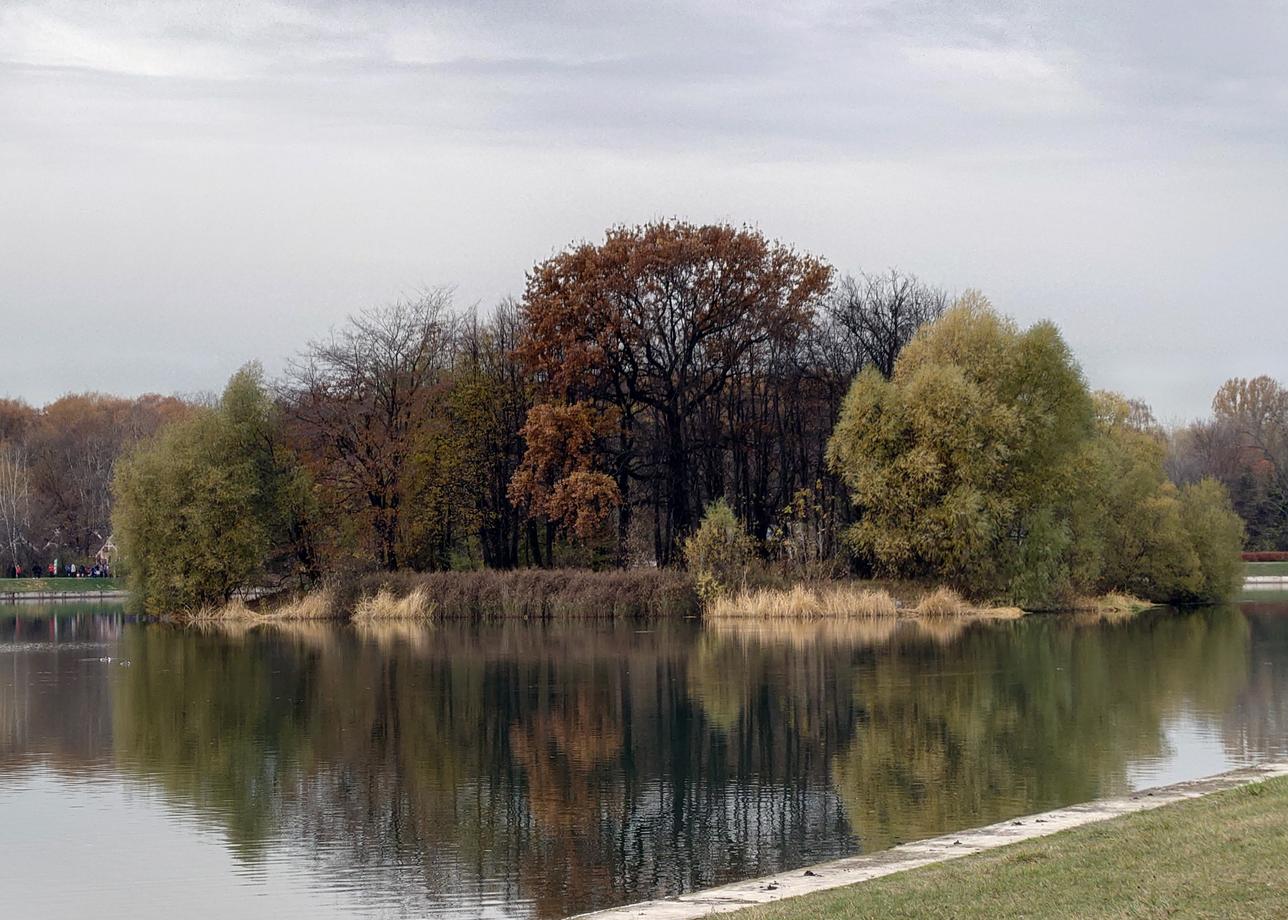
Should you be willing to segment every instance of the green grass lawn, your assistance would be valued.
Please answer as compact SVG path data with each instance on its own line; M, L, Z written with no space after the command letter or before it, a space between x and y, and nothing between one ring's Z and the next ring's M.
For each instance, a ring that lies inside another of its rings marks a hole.
M1254 562L1245 564L1245 574L1250 576L1259 575L1267 576L1272 575L1288 575L1288 562Z
M862 883L733 913L736 920L805 920L809 918L1046 918L1241 918L1251 920L1288 917L1288 778L1280 778L990 851Z
M61 578L0 578L0 594L12 593L62 593L111 591L124 590L124 579L110 578Z

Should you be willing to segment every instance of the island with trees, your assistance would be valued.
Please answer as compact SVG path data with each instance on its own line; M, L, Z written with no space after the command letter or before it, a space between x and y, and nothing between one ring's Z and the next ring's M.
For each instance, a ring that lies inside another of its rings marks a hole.
M0 402L0 551L10 572L43 570L54 557L87 561L109 543L143 610L160 616L235 609L295 616L692 615L700 610L779 609L789 591L812 613L910 609L954 597L947 607L1061 609L1118 594L1157 604L1220 600L1240 582L1242 550L1278 550L1288 542L1288 389L1268 377L1230 380L1215 395L1211 417L1168 431L1138 399L1093 390L1054 323L1022 328L973 290L955 297L900 271L842 277L827 262L745 227L663 222L610 228L602 241L573 244L531 269L522 298L502 302L486 316L456 307L447 289L361 312L304 345L276 380L251 363L236 373L218 398L69 396L39 410L17 401Z

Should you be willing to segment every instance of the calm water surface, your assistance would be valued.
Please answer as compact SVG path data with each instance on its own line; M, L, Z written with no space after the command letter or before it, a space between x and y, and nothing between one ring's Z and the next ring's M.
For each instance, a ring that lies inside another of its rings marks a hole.
M1265 603L1184 613L1158 612L1118 624L1049 617L967 626L833 624L733 630L684 624L354 628L324 625L206 631L138 623L114 607L0 608L0 916L17 918L332 917L551 917L735 880L1109 794L1207 774L1288 753L1288 604Z

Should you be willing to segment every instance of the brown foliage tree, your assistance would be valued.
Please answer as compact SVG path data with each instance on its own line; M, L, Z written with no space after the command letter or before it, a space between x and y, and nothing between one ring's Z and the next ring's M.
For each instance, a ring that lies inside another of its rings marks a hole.
M509 498L529 515L558 525L585 539L602 527L622 499L613 478L593 468L601 420L587 404L559 405L546 403L532 407L522 431L526 447L523 459L510 482Z
M23 442L28 432L38 420L39 412L22 400L0 398L0 442Z
M25 435L33 501L34 541L45 554L60 552L82 560L92 557L111 535L111 485L115 464L126 448L149 437L167 423L185 415L191 407L179 398L149 394L133 400L96 393L66 395L44 407Z
M657 514L655 545L658 563L671 563L702 499L694 478L694 422L717 400L732 379L762 347L799 338L810 324L814 302L828 289L831 271L823 262L766 239L759 231L725 225L696 226L681 222L660 222L642 226L612 228L601 245L579 244L537 266L529 276L522 308L528 333L518 352L552 399L615 408L618 431L612 474L623 500L618 539L623 542L628 524L631 479L645 479Z
M324 487L339 513L359 516L369 523L375 560L380 567L391 570L399 567L404 505L411 456L429 417L428 408L434 395L443 389L451 365L458 321L450 311L450 292L438 289L417 300L356 313L327 339L310 343L301 356L290 364L282 396L304 455L309 458L315 479Z

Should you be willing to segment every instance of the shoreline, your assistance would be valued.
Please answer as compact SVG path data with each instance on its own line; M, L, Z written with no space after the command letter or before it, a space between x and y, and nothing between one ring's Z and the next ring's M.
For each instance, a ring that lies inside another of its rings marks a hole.
M595 570L591 569L540 569L373 573L327 582L308 590L237 596L227 603L158 615L161 620L177 623L322 621L353 622L403 621L430 622L512 620L636 620L699 619L708 623L769 622L870 622L907 620L959 622L1014 620L1030 614L1050 613L1126 617L1160 606L1122 593L1071 598L1064 608L1033 610L969 600L941 584L870 579L804 580L722 594L713 598L700 598L697 581L681 570Z
M1088 825L1282 777L1288 775L1288 761L1272 761L1196 779L1010 819L982 827L944 834L872 853L831 860L778 873L692 892L672 898L656 899L575 915L568 920L691 920L852 885Z
M785 588L758 588L707 605L674 596L667 603L638 605L635 601L640 584L656 573L638 569L627 577L635 584L612 597L577 597L573 604L560 603L569 599L552 597L551 585L542 585L534 592L507 586L490 597L501 607L513 607L502 614L489 612L478 588L467 592L473 596L455 610L446 610L437 602L444 586L489 577L481 572L397 573L387 579L379 574L361 579L366 582L335 608L333 589L323 586L302 594L285 595L248 591L218 613L214 609L161 615L161 619L173 622L224 620L268 621L302 619L348 621L357 619L431 621L504 618L535 619L699 618L705 621L896 619L1008 619L1035 614L1075 614L1130 615L1162 605L1123 595L1084 598L1058 609L1034 610L969 603L949 591L929 584L900 585L898 591L878 580L840 579L830 582L801 581ZM7 591L0 580L0 603L100 601L121 601L131 596L125 588ZM592 583L625 574L614 570L602 572L575 569L533 570L491 573L499 580L512 581L526 577L529 582L576 577ZM1288 588L1288 576L1247 576L1241 587L1243 596ZM911 590L921 599L944 594L950 598L936 610L924 610L904 596ZM439 590L417 600L411 597L433 580ZM368 616L359 615L357 608L364 600L372 610ZM591 609L597 601L606 602L607 612ZM301 600L313 608L305 616L300 608ZM247 601L257 603L254 609L244 607ZM842 603L829 603L829 593ZM803 594L808 603L798 603Z
M90 590L62 591L8 591L0 590L0 603L11 603L15 604L27 601L60 602L83 600L126 600L130 593L123 589L105 589L100 591Z

